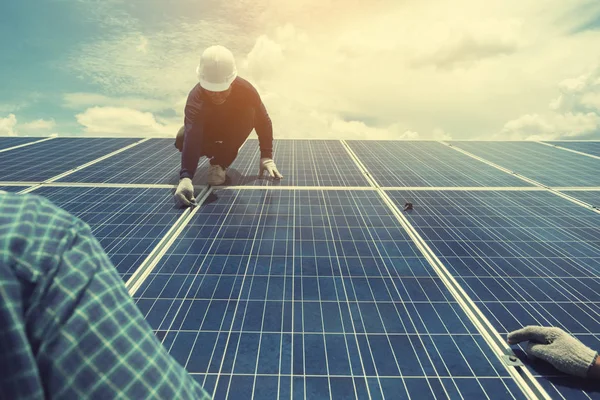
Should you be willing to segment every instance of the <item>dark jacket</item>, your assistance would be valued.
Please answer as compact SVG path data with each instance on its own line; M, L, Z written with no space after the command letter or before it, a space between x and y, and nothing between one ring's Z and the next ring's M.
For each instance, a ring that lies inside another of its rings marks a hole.
M206 142L217 140L222 141L222 148L237 151L254 127L258 136L261 154L261 158L272 158L273 138L272 122L256 89L248 81L238 76L232 84L232 91L225 103L218 105L213 104L205 95L199 83L189 93L185 109L184 132L184 141L182 155L182 165L179 178L193 178L200 156L205 155L214 156L206 153ZM238 120L241 115L253 115L249 128L246 123L240 125Z

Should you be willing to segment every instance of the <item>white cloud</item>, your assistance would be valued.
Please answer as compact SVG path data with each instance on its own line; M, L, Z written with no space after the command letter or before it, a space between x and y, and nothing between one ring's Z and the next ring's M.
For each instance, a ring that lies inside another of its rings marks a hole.
M166 136L171 137L175 135L181 124L176 123L175 121L159 120L151 113L123 107L93 107L88 109L84 112L76 115L77 122L84 127L84 131L88 134L95 135L100 135L149 136Z
M207 16L196 10L185 15L192 21L198 12L197 23L165 20L154 33L142 28L138 20L122 23L132 16L119 16L117 21L108 20L107 8L99 9L104 22L118 27L114 33L76 49L67 66L82 79L99 85L111 96L83 106L114 107L149 111L159 115L172 103L180 117L183 106L181 100L196 82L194 71L201 50L208 45L219 42L231 48L238 58L241 75L257 85L272 117L277 137L397 137L448 140L450 131L456 140L498 134L527 137L555 132L589 132L595 119L587 114L600 104L600 96L589 90L579 94L577 82L566 84L562 99L553 102L563 117L548 115L547 100L556 96L556 84L566 77L579 76L600 58L600 32L571 33L590 18L591 11L580 12L589 0L514 0L431 2L380 0L365 2L354 0L305 0L301 2L283 2L279 0L256 0L250 8L247 1L237 0L220 4ZM149 129L158 130L145 113ZM138 97L161 100L136 101ZM65 101L74 105L77 99L71 98Z
M43 130L49 130L53 129L56 125L56 122L52 119L48 120L40 119L27 123L23 124L19 124L19 128L26 132L32 130L36 131Z
M523 35L521 31L523 23L518 20L503 20L490 19L483 21L479 21L462 27L456 26L448 28L441 37L440 41L432 44L433 50L427 50L424 55L417 56L411 65L418 67L430 65L442 69L450 69L458 67L470 67L480 61L504 55L509 55L517 52L523 45L522 41Z
M136 47L136 50L143 53L147 53L148 51L148 46L149 42L147 38L142 35L140 35L139 40L140 40L140 44Z
M568 78L559 83L558 88L560 95L549 103L550 111L544 115L534 114L527 114L506 123L500 136L513 139L547 140L565 138L592 137L600 137L600 64L596 68L575 78Z
M10 114L5 118L0 118L0 136L17 136L21 135L28 136L47 136L55 133L51 132L56 125L54 120L48 120L40 119L25 123L19 123L15 114Z
M0 104L0 114L12 113L18 111L22 108L26 106L26 103L22 102L24 103L8 103Z
M552 0L553 10L549 15L535 1L481 2L461 0L433 7L411 3L387 7L384 12L366 13L330 30L323 28L306 31L289 24L273 29L271 33L260 36L242 64L242 73L258 86L283 138L293 131L297 135L317 136L311 114L327 115L326 120L346 120L345 115L352 115L367 128L386 129L397 137L405 131L419 132L422 139L450 139L443 131L460 133L459 138L474 138L488 131L487 139L495 132L500 132L504 123L525 110L536 113L544 109L542 99L550 97L555 84L563 76L585 69L600 56L600 50L593 43L600 40L598 33L574 37L563 32L575 22L562 26L554 20L572 6ZM567 63L559 62L557 55L567 51L573 55ZM329 124L323 135L348 134L347 130L337 132ZM386 128L394 124L402 125L401 133ZM587 103L594 103L596 98L586 98Z
M8 117L4 118L0 118L0 135L5 136L16 136L15 127L17 123L17 119L15 115L13 114L9 114Z
M137 96L106 96L101 94L93 93L76 92L63 94L64 106L71 109L79 109L97 106L121 107L154 112L169 110L174 109L178 103L166 100L160 100Z
M569 112L564 114L555 113L547 116L541 116L536 114L526 115L506 123L502 132L497 138L507 140L554 140L564 138L575 138L594 134L600 132L600 115L593 113L573 113Z
M576 78L565 79L559 85L560 96L550 103L550 108L555 111L594 112L600 113L600 63L595 69Z

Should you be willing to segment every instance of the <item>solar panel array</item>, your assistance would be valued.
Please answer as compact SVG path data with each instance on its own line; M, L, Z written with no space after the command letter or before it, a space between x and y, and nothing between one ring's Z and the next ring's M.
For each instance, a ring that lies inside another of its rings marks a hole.
M173 207L172 189L152 188L84 187L44 186L31 193L46 197L58 206L87 222L93 233L107 253L121 276L126 282L181 215L183 211Z
M561 192L565 194L575 198L590 205L600 209L600 189L596 190L592 190L580 191L582 190L575 191L571 190L563 191Z
M556 187L567 187L574 186L589 187L600 186L600 160L532 142L451 142L455 146L498 165L525 176L547 186Z
M508 366L490 344L489 333L477 329L480 324L439 268L444 267L500 336L528 324L560 326L597 350L600 345L600 215L591 206L598 205L600 160L564 148L592 154L599 142L565 142L556 147L530 142L440 142L300 140L275 140L274 159L285 178L279 182L257 177L260 154L257 140L249 140L243 145L223 187L206 187L207 160L201 160L194 182L201 206L185 210L175 208L172 199L181 159L171 139L54 138L38 143L0 137L0 149L33 143L0 153L0 190L30 192L47 198L87 222L130 289L132 297L165 347L216 399L275 398L335 399L462 398L528 398L520 377L530 374L552 398L600 398L600 393L593 384L569 377L542 363L533 363L515 347L525 367ZM153 259L156 249L167 243L163 256ZM413 202L414 210L402 211L405 202ZM150 268L139 282L133 283L144 268ZM569 201L560 192L590 205Z
M20 137L3 137L1 141L0 142L0 150L8 149L16 146L20 146L40 140L40 138Z
M379 186L396 187L480 187L507 186L531 186L531 184L493 168L465 155L459 153L437 142L405 142L383 141L379 142L361 141L349 141L348 143L361 161L373 175Z
M565 141L561 142L560 141L556 142L547 142L547 143L569 149L581 152L598 157L600 157L600 142L589 142L591 141L583 142L573 142Z
M7 185L5 186L0 186L0 191L12 192L16 193L26 189L29 187L27 186L17 186Z
M360 186L369 186L367 181L340 141L332 140L296 140L274 141L274 160L279 170L284 177L283 181L273 181L258 177L260 154L258 139L250 139L245 143L228 172L229 179L226 183L230 185L275 186L341 186L345 187ZM201 171L200 182L205 182L205 171Z

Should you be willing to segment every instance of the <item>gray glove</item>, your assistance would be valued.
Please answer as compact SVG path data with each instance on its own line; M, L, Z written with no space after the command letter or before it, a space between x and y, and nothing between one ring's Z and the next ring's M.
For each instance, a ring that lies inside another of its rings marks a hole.
M259 177L262 177L264 172L267 171L269 176L278 179L282 179L283 177L279 171L278 170L274 162L271 158L261 158L260 163Z
M515 344L525 341L529 341L525 352L530 356L544 360L550 363L557 369L565 373L581 377L587 377L590 366L594 363L597 353L566 332L559 328L553 327L528 326L519 330L509 333L507 338L509 344Z
M189 206L195 203L194 192L194 188L191 179L187 178L181 179L174 196L175 203L180 207Z

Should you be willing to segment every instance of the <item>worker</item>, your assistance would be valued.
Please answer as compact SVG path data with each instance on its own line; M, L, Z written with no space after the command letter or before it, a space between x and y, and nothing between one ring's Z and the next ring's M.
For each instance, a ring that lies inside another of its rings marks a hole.
M555 327L528 326L526 327L509 333L507 339L509 344L513 345L523 342L529 342L526 348L526 352L530 357L543 360L551 364L558 370L567 374L585 378L587 377L596 379L600 379L600 361L598 357L598 352L586 346L580 341L563 330Z
M227 48L218 45L209 47L203 53L196 71L199 82L189 94L185 108L184 125L177 134L175 145L182 153L181 160L180 181L175 194L175 199L178 204L188 206L194 202L194 197L192 181L201 156L207 156L210 160L207 181L210 185L222 185L226 179L226 170L234 162L239 150L254 128L258 136L260 152L259 177L267 172L271 178L283 179L273 160L273 132L272 123L258 92L249 82L238 76L234 56Z
M157 338L130 296L116 269L92 234L88 225L39 196L1 193L0 198L0 399L18 400L25 399L211 399L196 381L166 350Z

